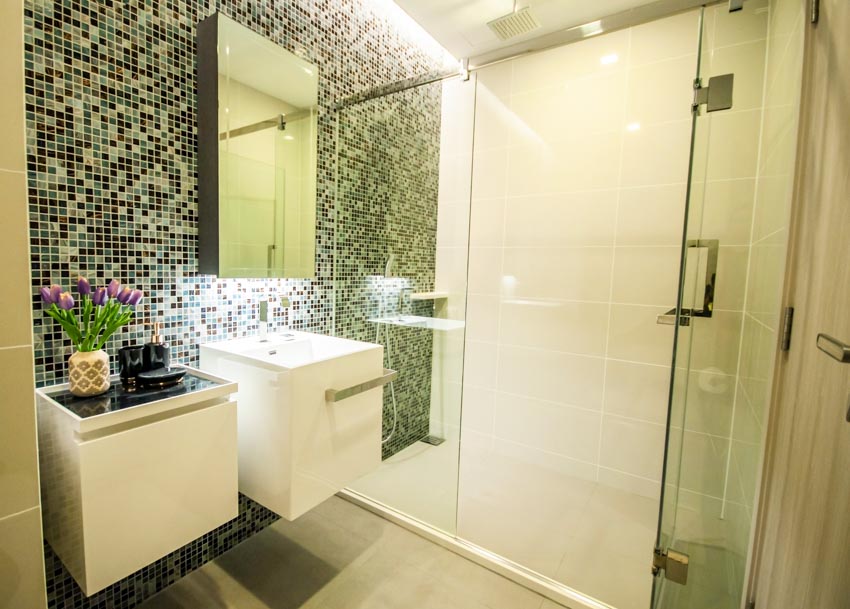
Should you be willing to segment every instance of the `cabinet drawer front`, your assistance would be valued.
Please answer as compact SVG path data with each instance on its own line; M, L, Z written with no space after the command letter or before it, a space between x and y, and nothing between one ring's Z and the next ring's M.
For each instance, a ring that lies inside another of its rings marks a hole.
M123 578L235 517L238 512L236 403L225 401L185 414L79 444L84 545L85 549L86 591L89 595Z

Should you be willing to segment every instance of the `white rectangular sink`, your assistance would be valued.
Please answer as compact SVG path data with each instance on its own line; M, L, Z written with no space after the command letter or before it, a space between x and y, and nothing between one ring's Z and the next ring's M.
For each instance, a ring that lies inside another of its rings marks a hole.
M290 331L271 335L265 338L251 337L204 344L201 348L252 359L272 367L289 370L372 349L381 349L380 345L303 332Z
M384 378L383 348L379 345L308 333L291 331L264 338L253 337L203 344L200 349L200 368L238 382L238 404L239 488L241 492L289 520L293 520L363 475L379 467L381 459L381 422L383 387L379 385L352 395L342 390L357 386L370 387L376 379ZM334 390L346 398L333 402Z

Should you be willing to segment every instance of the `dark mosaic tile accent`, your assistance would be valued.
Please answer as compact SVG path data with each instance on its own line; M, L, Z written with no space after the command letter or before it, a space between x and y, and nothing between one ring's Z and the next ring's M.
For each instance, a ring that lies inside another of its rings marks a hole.
M182 577L224 553L257 532L279 519L279 516L240 494L238 517L206 534L192 543L177 550L96 594L86 597L71 575L45 541L45 569L47 577L47 596L49 609L128 609L139 604L157 592L174 583Z
M409 293L434 290L435 268L442 85L437 83L403 91L350 106L338 112L338 183L336 281L336 334L350 338L375 342L378 338L385 346L386 364L399 372L398 381L384 389L383 429L385 438L393 427L392 395L394 391L398 412L397 430L383 448L384 459L429 434L433 334L430 330L383 325L378 336L378 326L367 319L402 313L431 316L432 302L409 302ZM395 256L392 278L383 278L390 253Z
M51 282L70 287L80 273L99 285L115 278L146 291L147 297L134 322L111 339L106 348L114 358L119 346L147 341L147 321L161 321L175 361L197 365L199 342L258 333L259 300L285 293L293 301L290 312L273 320L273 329L290 327L330 334L335 331L334 272L336 181L335 113L330 110L335 102L379 86L440 70L439 59L412 45L363 0L25 0L25 87L36 382L41 386L64 381L71 346L53 322L43 319L37 289ZM223 280L197 274L197 200L195 94L195 24L215 8L320 67L316 278L311 280ZM48 549L46 562L51 607L128 609L267 525L274 517L243 497L239 518L87 600ZM395 138L400 156L415 147Z
M25 70L36 377L39 386L63 381L71 348L56 324L43 318L36 288L52 282L69 287L80 272L100 284L115 277L149 294L135 321L107 343L112 358L120 346L145 341L149 333L143 324L158 319L178 361L197 364L199 342L223 336L241 336L258 332L258 302L271 294L288 294L293 302L292 320L280 316L274 324L326 333L333 332L333 264L335 179L334 102L381 85L433 72L441 67L437 59L410 45L363 0L214 0L208 3L189 0L25 0ZM223 280L197 274L197 218L195 96L195 25L214 8L313 62L320 67L317 229L317 278L312 280Z

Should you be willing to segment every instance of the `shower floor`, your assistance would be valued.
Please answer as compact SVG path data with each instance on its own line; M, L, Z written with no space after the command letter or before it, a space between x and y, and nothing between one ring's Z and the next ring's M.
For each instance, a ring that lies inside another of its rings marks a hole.
M645 609L649 607L652 581L650 567L658 514L658 500L577 478L481 448L465 450L458 486L458 441L448 440L439 446L416 443L384 462L379 470L359 480L352 488L373 499L452 534L472 542L619 609ZM455 498L459 491L457 520L455 520Z

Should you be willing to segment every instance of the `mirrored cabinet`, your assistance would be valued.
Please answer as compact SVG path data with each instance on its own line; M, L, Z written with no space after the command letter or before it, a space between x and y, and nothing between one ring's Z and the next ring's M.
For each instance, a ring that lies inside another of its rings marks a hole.
M199 272L230 278L306 278L315 276L315 249L318 76L316 66L217 12L198 25Z

